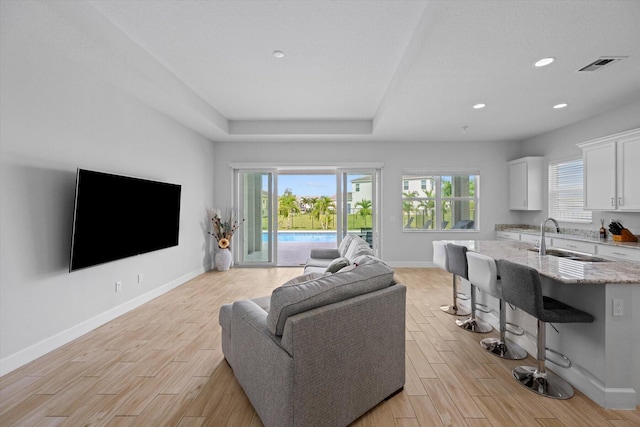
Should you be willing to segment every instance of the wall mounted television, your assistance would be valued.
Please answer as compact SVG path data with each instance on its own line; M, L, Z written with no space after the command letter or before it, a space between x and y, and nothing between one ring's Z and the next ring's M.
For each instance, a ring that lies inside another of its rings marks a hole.
M69 272L124 258L178 245L181 189L179 185L82 169L77 169L76 186L71 252Z

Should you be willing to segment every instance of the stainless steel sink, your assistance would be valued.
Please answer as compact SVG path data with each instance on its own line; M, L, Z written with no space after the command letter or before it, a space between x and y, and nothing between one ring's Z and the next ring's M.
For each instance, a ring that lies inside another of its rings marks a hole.
M596 257L586 254L579 253L558 249L546 249L546 255L572 260L580 262L608 262L608 260L602 258ZM530 251L537 252L539 253L539 248L531 248Z

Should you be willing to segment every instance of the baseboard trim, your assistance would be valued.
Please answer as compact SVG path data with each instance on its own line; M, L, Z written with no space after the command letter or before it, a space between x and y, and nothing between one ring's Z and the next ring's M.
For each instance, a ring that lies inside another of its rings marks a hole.
M168 292L205 272L205 268L201 267L174 280L158 287L148 292L78 324L4 358L0 360L0 376L3 376L52 351L70 342L120 316L138 307L151 300Z
M602 382L594 377L579 366L573 366L567 369L557 368L551 364L551 370L555 373L559 375L599 405L606 409L625 410L635 410L637 407L637 394L635 390L631 388L617 388L605 387Z

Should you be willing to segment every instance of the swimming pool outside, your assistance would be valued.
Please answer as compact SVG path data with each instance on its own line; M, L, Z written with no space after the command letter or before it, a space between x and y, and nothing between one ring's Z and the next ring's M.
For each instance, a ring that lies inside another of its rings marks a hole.
M337 235L336 231L319 231L315 232L309 231L278 231L278 242L316 242L337 243ZM262 232L262 241L267 243L267 232Z
M278 231L277 262L277 266L303 266L309 256L312 249L319 248L325 249L328 248L335 248L337 245L337 233L335 230L329 231L310 231L306 230L296 231L287 230L285 231ZM267 243L267 237L268 233L263 231L262 238L263 243ZM349 233L358 234L358 232L349 230Z

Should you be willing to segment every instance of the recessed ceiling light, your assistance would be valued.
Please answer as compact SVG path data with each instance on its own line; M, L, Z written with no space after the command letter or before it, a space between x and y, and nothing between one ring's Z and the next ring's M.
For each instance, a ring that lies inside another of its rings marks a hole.
M473 106L474 109L481 109L486 107L486 104L482 103L478 103Z
M566 103L559 103L561 104L557 104L552 107L555 109L561 109L566 107L569 105Z
M543 67L552 63L553 61L554 63L555 58L551 57L549 57L541 59L534 64L535 67Z
M283 52L279 50L274 50L273 53L272 53L275 58L280 58L278 59L285 57L284 52Z

